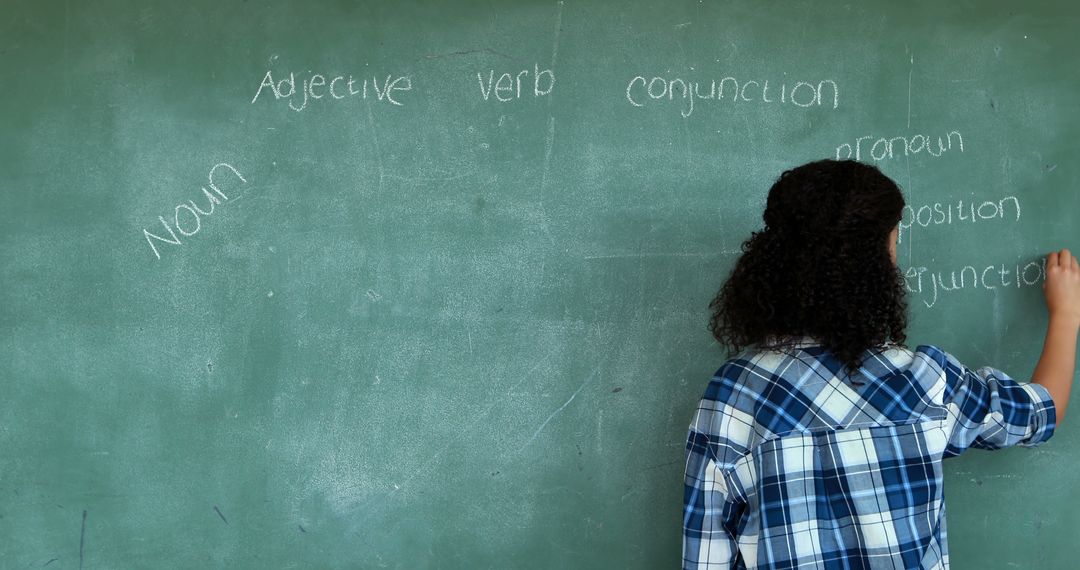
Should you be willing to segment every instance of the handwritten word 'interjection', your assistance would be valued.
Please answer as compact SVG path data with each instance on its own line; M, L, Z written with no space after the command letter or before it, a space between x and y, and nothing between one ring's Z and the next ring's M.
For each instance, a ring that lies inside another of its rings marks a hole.
M940 203L926 204L916 208L910 205L905 205L902 211L902 217L899 223L898 243L902 243L905 233L910 233L910 229L916 226L927 227L931 225L947 225L997 219L1015 222L1019 221L1021 213L1020 202L1016 196L1007 196L995 201L989 200L981 202L958 200L955 204L951 203L944 204Z
M1039 284L1045 280L1045 260L1033 261L1022 266L1018 264L1001 264L977 267L970 265L952 271L932 271L925 267L908 267L903 274L906 289L909 293L930 295L930 299L922 299L925 306L931 309L938 301L940 295L966 289L986 289L1031 287Z
M835 81L826 79L813 83L800 81L793 84L781 83L778 89L775 82L751 80L741 81L733 77L725 77L719 80L713 79L706 82L672 78L635 76L626 86L626 97L632 106L641 107L653 101L673 101L680 98L683 108L680 114L687 119L693 112L695 99L722 101L727 98L734 104L742 102L791 104L798 107L826 106L836 110L839 104L839 90ZM770 87L773 91L770 100Z
M876 138L872 135L863 136L856 139L854 147L847 142L836 147L836 160L848 159L861 160L866 156L865 151L869 149L869 158L875 161L880 161L894 158L901 155L905 156L916 155L925 150L927 154L933 157L938 157L954 148L954 135L957 148L960 152L964 152L964 142L961 133L955 130L949 132L944 139L939 136L936 142L937 150L934 150L935 145L933 140L928 136L917 134L910 137L898 136L888 138L882 137ZM864 145L862 141L874 141L872 144L868 142Z
M477 73L481 94L486 102L493 94L497 101L508 102L522 97L522 78L526 77L526 84L529 83L530 70L524 69L515 74L503 73L496 78L495 70L489 70L486 78L482 73ZM551 69L541 69L535 63L532 71L532 93L535 98L549 95L555 86L555 75ZM526 89L527 96L530 89Z
M348 98L372 99L376 101L384 101L392 105L403 106L395 92L411 91L412 86L410 77L387 75L382 81L378 77L364 78L359 81L351 75L341 75L331 76L314 73L308 78L302 79L299 94L297 92L296 73L289 73L287 77L276 81L268 69L251 102L255 103L266 88L273 93L275 100L287 99L289 108L298 112L307 108L310 100L340 100Z
M205 186L201 189L207 201L206 209L201 208L194 200L189 200L185 203L178 204L174 209L171 227L168 220L163 216L157 216L169 237L165 237L150 232L144 228L144 237L158 260L162 259L156 243L152 240L178 246L182 244L177 232L182 236L189 237L198 233L202 226L202 218L213 214L216 206L229 199L227 195L216 185L215 178L220 169L227 169L242 183L248 183L236 168L226 163L218 163L211 168L208 175L208 181L209 191Z

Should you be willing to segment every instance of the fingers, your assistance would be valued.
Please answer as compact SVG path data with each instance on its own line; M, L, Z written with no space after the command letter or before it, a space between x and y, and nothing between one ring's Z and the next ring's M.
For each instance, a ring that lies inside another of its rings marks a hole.
M1080 262L1067 248L1059 251L1052 252L1047 255L1047 269L1051 268L1074 272L1080 272Z

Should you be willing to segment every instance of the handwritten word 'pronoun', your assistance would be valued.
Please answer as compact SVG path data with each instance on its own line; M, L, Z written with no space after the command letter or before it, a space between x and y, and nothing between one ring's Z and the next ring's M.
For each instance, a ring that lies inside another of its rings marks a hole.
M781 83L778 89L774 81L770 100L770 80L740 80L734 77L725 77L719 80L712 79L707 82L675 78L653 77L649 79L640 75L631 79L626 88L626 98L634 107L643 107L653 102L682 100L683 109L680 114L686 119L693 113L695 100L723 102L728 97L733 104L754 103L766 103L789 104L800 107L826 106L836 110L839 104L839 89L835 81L827 79L814 83L799 81L791 85L785 82Z
M964 153L964 142L961 133L955 130L949 132L944 139L938 135L936 143L936 151L934 142L929 136L917 134L910 137L900 136L888 138L869 135L857 138L853 147L850 143L844 143L836 147L836 160L846 159L863 160L867 147L869 151L869 158L875 161L880 161L893 158L901 155L905 156L916 155L925 150L927 154L933 157L939 157L943 154L954 149L954 134L958 151ZM871 144L868 142L864 145L862 141L875 141Z
M495 99L500 102L509 102L522 97L523 76L527 85L529 81L530 69L524 69L515 74L503 73L496 79L495 70L489 70L486 78L482 73L477 73L482 98L486 101L494 94ZM534 98L549 95L555 86L555 76L552 69L540 69L537 63L531 71L532 94ZM526 89L526 97L530 91Z
M172 218L172 226L164 216L157 216L169 237L152 233L144 228L144 237L158 260L162 258L155 241L178 246L182 244L177 232L182 236L187 237L193 236L199 232L202 226L202 218L213 214L216 206L222 204L222 200L229 200L228 196L218 187L215 177L221 169L228 169L242 184L248 182L236 168L226 163L218 163L211 168L208 175L208 181L209 191L205 186L201 189L207 201L206 209L201 208L193 199L175 206Z
M299 93L297 93L296 74L291 72L286 77L275 82L272 72L268 69L251 102L255 103L266 88L273 93L275 100L285 99L290 109L299 112L308 107L310 101L326 99L328 101L350 98L371 99L377 101L384 101L392 105L403 106L395 92L403 92L412 90L411 79L407 76L398 76L388 75L382 80L375 76L358 80L351 75L341 75L331 76L314 73L308 78L302 78Z

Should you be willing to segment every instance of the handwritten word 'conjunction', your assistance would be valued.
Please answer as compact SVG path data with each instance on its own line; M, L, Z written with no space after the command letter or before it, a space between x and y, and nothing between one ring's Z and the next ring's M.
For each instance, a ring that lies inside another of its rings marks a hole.
M684 107L680 114L687 119L693 112L695 99L722 101L728 97L733 104L745 102L790 104L799 107L827 106L836 109L839 104L839 89L835 81L826 79L813 83L800 81L793 84L781 83L779 87L772 85L772 99L770 99L770 82L753 80L740 81L733 77L725 77L719 80L712 79L707 83L679 78L672 78L635 76L626 86L626 98L634 107L644 107L652 101L673 101L679 99Z
M1045 260L1031 261L1025 265L1014 264L1008 265L1004 263L982 267L967 265L958 270L944 271L931 271L924 267L908 267L903 274L906 289L909 293L930 295L930 300L923 299L923 303L929 308L935 305L941 295L964 289L977 289L1018 288L1034 286L1045 280Z
M411 79L407 76L399 76L387 75L382 81L378 77L364 78L359 81L351 75L346 76L342 75L330 76L316 73L301 81L300 91L297 95L296 74L291 72L288 76L275 82L272 71L268 70L250 103L255 104L266 88L274 95L275 100L287 99L289 108L298 112L304 110L312 100L340 100L348 98L372 99L403 107L396 92L410 91L412 87Z
M486 101L494 94L495 99L500 102L509 102L522 97L522 82L523 76L529 84L530 69L524 69L515 74L503 73L496 79L495 70L489 70L486 78L482 73L477 73L482 98ZM535 98L549 95L555 86L555 75L551 69L540 69L537 63L532 71L532 93ZM527 96L530 89L526 89Z
M880 161L894 158L901 155L906 156L916 155L925 150L927 154L933 157L939 157L954 148L954 137L959 152L964 152L964 142L961 133L955 130L949 132L944 139L939 136L936 142L936 152L934 142L929 136L917 134L910 137L900 136L888 138L882 137L876 138L872 135L863 136L856 139L854 147L848 143L844 143L836 147L836 160L848 159L861 160L868 155L864 151L869 150L868 157L874 161ZM864 145L862 141L874 141L872 144L868 142Z
M959 200L955 203L936 203L923 205L917 208L910 205L904 205L899 227L898 243L902 243L905 232L910 233L911 228L918 226L927 227L934 225L946 225L966 223L975 223L980 220L1005 220L1014 222L1019 221L1021 213L1020 202L1016 196L1006 196L996 201L987 200L980 203L973 201L966 202Z
M207 201L206 209L201 208L193 199L175 206L172 218L172 226L164 216L157 216L169 237L155 234L144 228L144 237L158 260L162 258L155 241L178 246L182 244L177 232L183 237L191 237L198 233L202 226L202 218L213 214L216 206L230 199L217 185L214 177L219 174L219 169L227 169L242 183L248 183L236 168L226 163L218 163L211 168L208 175L208 181L209 191L205 186L201 189ZM220 172L227 175L229 172Z

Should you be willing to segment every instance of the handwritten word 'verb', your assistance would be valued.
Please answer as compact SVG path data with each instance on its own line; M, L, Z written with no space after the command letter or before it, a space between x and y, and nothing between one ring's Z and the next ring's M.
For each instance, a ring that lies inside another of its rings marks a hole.
M205 186L201 189L207 201L204 209L193 200L189 200L176 206L172 218L172 226L164 216L157 216L169 237L155 234L144 228L144 237L158 260L162 258L155 241L178 246L182 244L179 236L190 237L198 233L202 226L202 218L213 214L216 206L222 204L222 200L228 201L229 197L218 187L215 181L215 177L220 169L228 169L242 183L248 182L237 169L226 163L218 163L211 168L208 175L208 181L209 191Z
M515 76L510 73L503 73L496 79L495 70L489 70L487 78L481 73L477 73L481 94L484 100L488 100L493 93L497 101L506 102L521 98L523 79L529 84L530 69L518 71ZM551 69L541 70L537 63L532 71L532 93L534 97L546 96L552 92L555 84L555 75ZM525 93L528 95L528 88Z
M275 100L287 99L289 108L298 112L308 107L309 101L325 99L329 101L350 98L371 99L387 102L392 105L403 106L395 92L411 91L412 86L410 77L387 75L383 81L374 76L370 79L364 78L359 82L351 75L338 75L332 77L316 73L301 81L299 95L297 92L296 73L289 73L288 77L275 82L272 72L268 70L251 102L255 103L266 88L273 93Z

